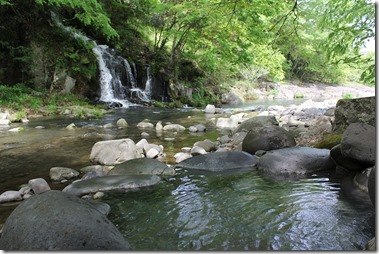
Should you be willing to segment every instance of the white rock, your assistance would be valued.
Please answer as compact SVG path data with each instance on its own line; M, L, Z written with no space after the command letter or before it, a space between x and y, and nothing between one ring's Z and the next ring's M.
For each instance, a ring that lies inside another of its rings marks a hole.
M190 147L183 147L182 146L181 151L186 153L190 153L190 152L192 148Z
M136 143L136 147L144 149L144 147L148 145L149 144L147 140L146 139L142 139Z
M41 178L35 178L37 179L32 179L28 182L32 189L35 194L39 194L52 189L50 187L48 184L45 179Z
M152 123L144 121L143 121L137 124L138 129L139 128L142 129L147 129L154 128L154 125Z
M66 129L71 130L75 129L76 127L77 126L73 123L69 124L67 127L66 125Z
M179 163L184 160L192 157L192 155L188 153L185 153L181 152L174 155L174 156L176 159L176 163Z
M164 131L172 131L177 132L184 131L186 128L184 126L177 124L167 124L169 125L165 125L163 128Z
M206 150L204 148L196 146L193 146L191 150L191 155L195 156L196 155L207 154Z
M161 132L163 130L163 126L161 121L158 121L155 127L155 128L157 132Z
M20 192L18 191L6 191L0 195L0 203L3 203L17 201L22 200L22 197Z
M19 132L24 130L24 128L22 127L18 127L10 129L7 131L12 132Z
M6 119L0 119L0 125L9 125L10 124L10 120Z
M116 123L117 127L121 128L125 128L128 127L128 124L126 120L122 118L120 118Z
M147 159L148 158L152 158L152 159L156 158L159 154L160 152L154 148L151 149L150 148L146 154Z
M106 124L102 127L105 128L113 128L114 127L113 124L109 123Z
M104 195L104 192L97 192L93 195L93 199L102 199L100 198L104 197L105 193Z
M216 113L216 109L214 105L208 104L205 108L205 113L208 114L214 114Z
M229 129L233 130L237 128L238 126L238 119L234 118L218 118L217 120L216 127L220 129Z
M141 134L141 138L142 137L146 138L150 136L150 134L146 132L142 132Z
M190 130L188 131L194 133L198 132L198 129L194 126L190 126L188 130Z

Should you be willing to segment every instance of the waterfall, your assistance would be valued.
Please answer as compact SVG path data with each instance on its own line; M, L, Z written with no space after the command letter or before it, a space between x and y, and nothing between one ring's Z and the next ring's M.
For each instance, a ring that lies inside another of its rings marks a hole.
M138 101L149 102L151 97L151 86L150 67L147 68L148 76L144 91L138 87L137 80L137 70L135 64L132 62L133 70L128 61L124 58L116 54L114 49L109 48L107 45L99 45L94 41L71 27L64 26L56 14L52 12L51 15L54 22L58 27L78 40L90 41L95 45L92 49L93 53L95 54L98 61L98 66L100 73L99 81L100 85L100 96L99 100L111 105L117 105L123 107L128 107L133 104L128 99L133 99Z
M147 80L145 86L145 92L148 97L152 96L151 95L152 83L152 79L150 71L150 66L147 66Z

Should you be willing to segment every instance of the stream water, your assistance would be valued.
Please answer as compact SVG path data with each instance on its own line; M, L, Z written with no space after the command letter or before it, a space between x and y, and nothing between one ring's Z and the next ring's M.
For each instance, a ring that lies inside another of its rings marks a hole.
M158 185L150 189L124 193L107 193L102 200L110 205L112 209L109 218L119 229L135 250L360 250L375 234L375 211L368 199L356 200L341 189L341 184L326 175L316 175L311 178L296 180L275 180L261 175L256 171L234 175L193 175L179 169L176 176L165 179ZM15 126L22 125L25 130L19 133L11 133L4 129L0 129L0 193L9 190L18 190L20 185L27 183L29 179L41 177L49 181L49 169L55 166L70 167L78 170L82 167L90 165L89 156L93 145L96 141L131 137L136 143L142 138L136 124L146 118L154 124L158 121L177 123L187 127L200 123L207 123L209 118L202 112L185 109L162 109L138 107L129 107L98 119L47 118L33 119L27 124L11 124ZM174 141L165 141L165 137L175 135L169 133L158 137L154 131L147 131L150 135L147 139L149 143L162 144L166 155L165 163L174 164L173 155L185 146L192 146L194 142L208 138L214 141L221 134L210 125L206 124L207 132L203 134L190 134L186 132L176 135ZM126 119L130 126L126 129L105 129L101 127L107 123L115 124L120 117ZM12 205L0 205L0 224L4 223L7 217L16 206ZM48 182L53 189L63 189L65 185ZM74 130L64 129L70 122L79 127Z

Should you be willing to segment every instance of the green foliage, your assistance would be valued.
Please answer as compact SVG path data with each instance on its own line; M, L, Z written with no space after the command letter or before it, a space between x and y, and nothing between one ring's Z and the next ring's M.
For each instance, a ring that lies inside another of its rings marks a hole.
M295 93L294 96L295 99L299 99L304 98L304 94L300 93Z
M325 8L319 11L322 12L322 19L320 23L320 27L328 32L328 37L326 43L323 45L327 52L329 60L332 62L343 62L352 65L365 65L361 78L364 82L373 85L375 81L375 62L374 58L368 59L360 52L361 48L368 39L375 37L375 3L369 0L326 0Z
M38 109L42 102L41 98L33 96L33 90L21 84L18 84L12 87L3 85L0 85L0 105L9 108L16 110L21 110L25 108Z
M87 26L91 26L101 31L105 35L107 39L112 39L118 37L116 30L110 25L110 20L106 13L104 12L103 8L99 2L95 0L88 0L84 1L80 0L35 0L36 3L40 5L46 5L56 7L60 9L70 9L75 11L73 18L79 20L83 25Z
M350 93L344 93L342 96L343 99L352 99L353 97L354 96Z

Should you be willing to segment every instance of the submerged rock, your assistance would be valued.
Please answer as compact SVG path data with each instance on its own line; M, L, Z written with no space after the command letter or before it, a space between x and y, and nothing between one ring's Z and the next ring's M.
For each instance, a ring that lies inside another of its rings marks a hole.
M330 150L326 149L319 149L308 147L293 147L289 148L284 148L266 152L260 159L258 165L258 169L263 171L272 175L304 175L316 172L330 170L335 169L335 165L330 157Z
M149 158L140 158L136 159L133 159L122 163L114 167L107 175L136 175L140 174L157 175L175 175L175 169L168 167L165 163Z
M232 172L249 171L254 170L257 163L257 159L252 155L245 152L235 151L225 152L210 153L202 155L195 156L185 160L176 165L176 167L186 169L192 172L193 170L195 171L199 170L204 172Z
M60 191L51 190L31 197L20 204L11 214L6 221L0 239L0 249L21 251L66 250L131 250L131 247L111 221L101 212L97 208L87 201Z
M79 176L79 172L73 169L64 167L52 167L49 172L50 179L54 181L59 181L71 179L76 177Z
M159 183L160 177L156 175L144 175L110 175L102 177L93 178L74 182L63 189L63 192L66 192L76 196L82 196L86 194L99 192L114 191L128 191L137 190L143 187L148 187Z

